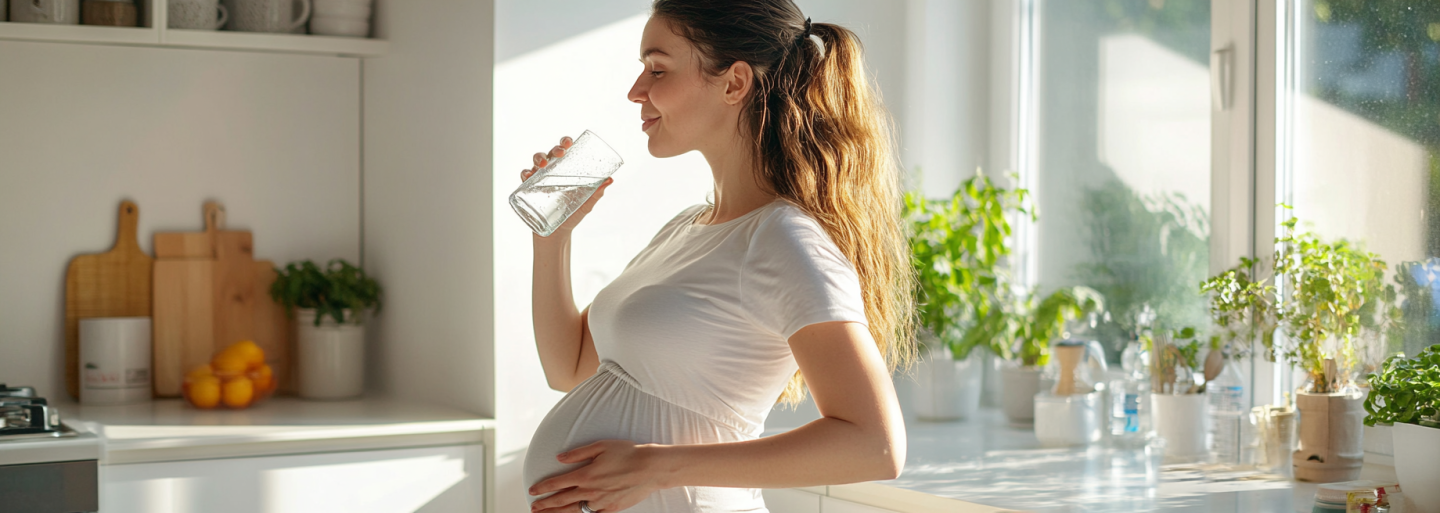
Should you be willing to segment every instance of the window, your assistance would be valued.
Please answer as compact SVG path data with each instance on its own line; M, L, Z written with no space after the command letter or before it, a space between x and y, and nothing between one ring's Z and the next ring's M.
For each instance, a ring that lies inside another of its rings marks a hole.
M1137 314L1147 305L1159 316L1155 323L1163 327L1203 326L1208 322L1206 305L1196 286L1209 272L1209 217L1211 190L1210 0L1044 0L1035 2L1033 40L1035 75L1034 163L1024 181L1036 194L1039 217L1034 229L1031 281L1043 292L1074 285L1089 286L1104 294L1111 317L1098 334L1112 363L1135 331Z

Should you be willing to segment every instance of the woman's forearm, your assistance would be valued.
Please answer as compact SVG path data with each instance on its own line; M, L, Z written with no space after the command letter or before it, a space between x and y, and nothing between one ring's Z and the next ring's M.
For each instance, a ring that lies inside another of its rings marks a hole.
M575 307L570 279L570 237L568 232L558 232L548 237L535 237L533 255L532 316L537 348L547 381L553 389L567 391L578 382L575 377L580 357L584 328L580 314Z
M866 427L837 418L822 418L782 434L741 442L688 445L644 446L655 456L665 487L694 486L765 488L788 488L892 479L898 476L904 464L906 442L902 424L895 426L877 425Z

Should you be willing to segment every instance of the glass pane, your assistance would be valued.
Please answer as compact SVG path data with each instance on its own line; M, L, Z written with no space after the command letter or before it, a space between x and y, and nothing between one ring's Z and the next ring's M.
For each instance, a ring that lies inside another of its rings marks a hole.
M1036 238L1037 277L1042 292L1075 285L1089 286L1104 294L1112 320L1099 333L1110 361L1118 361L1120 350L1134 329L1136 315L1146 304L1156 311L1161 327L1203 326L1207 321L1206 305L1196 286L1208 274L1210 179L1210 0L1048 0L1039 3L1036 53L1038 110L1036 190L1039 208Z
M1367 330L1361 365L1372 365L1388 352L1403 350L1412 355L1421 347L1436 342L1431 327L1435 316L1428 289L1440 285L1432 276L1439 268L1432 259L1440 252L1440 226L1434 215L1440 205L1440 150L1440 10L1440 2L1425 0L1394 1L1302 0L1293 3L1289 46L1290 90L1281 96L1289 111L1288 133L1282 141L1281 194L1294 210L1278 212L1279 220L1298 217L1300 231L1311 231L1327 242L1346 238L1378 256L1390 268L1385 283L1398 286L1408 329L1380 342L1384 329Z

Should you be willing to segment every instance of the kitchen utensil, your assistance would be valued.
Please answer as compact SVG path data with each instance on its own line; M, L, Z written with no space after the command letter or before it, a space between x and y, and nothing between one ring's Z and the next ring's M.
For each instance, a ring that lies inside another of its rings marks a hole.
M549 236L592 196L599 186L623 164L623 159L607 144L587 129L560 158L550 159L547 166L537 171L520 185L509 197L510 206L534 232L541 236Z
M1089 391L1079 391L1076 382L1076 371L1084 354L1085 348L1080 345L1069 345L1057 344L1053 351L1059 363L1059 372L1054 392L1058 396L1066 396Z
M152 299L152 269L155 261L140 250L137 240L138 207L132 201L122 201L119 207L118 232L115 245L110 251L102 254L76 256L70 262L66 273L65 348L66 359L65 368L67 393L78 400L80 395L79 362L79 320L84 318L105 317L151 317Z
M133 0L85 0L82 5L82 21L84 25L134 27L137 25L137 10Z
M124 404L147 401L151 398L151 320L148 316L122 318L93 318L80 320L80 350L82 383L80 397L81 404L94 405Z
M228 22L229 13L225 6L220 4L219 0L168 0L168 15L167 28L201 30L218 30Z
M316 16L309 21L310 33L317 35L324 35L350 37L368 37L370 30L370 22L366 19Z
M61 24L78 24L80 20L80 0L13 0L10 9L10 21L15 22Z
M306 23L310 16L312 7L311 0L226 0L225 4L231 17L230 26L233 30L251 32L282 33L292 32ZM295 16L294 5L298 1L302 7L299 16Z
M292 389L289 378L292 358L288 321L283 310L271 300L268 291L275 278L272 262L252 260L253 237L250 232L224 230L224 208L217 203L209 202L204 206L206 230L202 232L156 233L155 238L157 257L155 268L155 392L157 396L173 397L180 394L185 371L209 361L214 351L241 340L252 340L271 356L272 367L284 390Z

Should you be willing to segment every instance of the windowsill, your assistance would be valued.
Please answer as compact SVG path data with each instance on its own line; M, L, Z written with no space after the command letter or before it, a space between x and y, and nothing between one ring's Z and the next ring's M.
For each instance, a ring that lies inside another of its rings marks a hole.
M307 401L289 397L274 398L246 410L197 410L174 398L121 406L86 406L73 403L56 402L66 423L93 433L101 439L100 464L118 464L398 448L411 447L486 443L493 432L495 421L448 408L373 398L345 401Z
M1087 448L1042 449L1032 429L1009 427L1001 410L983 407L974 419L952 422L927 422L907 419L907 465L900 479L851 485L804 488L800 490L901 512L1026 510L1035 511L1081 510L1095 512L1165 511L1182 508L1194 511L1311 511L1316 484L1264 476L1256 472L1226 472L1215 467L1161 464L1158 483L1147 483L1143 458L1134 450L1111 449L1100 443ZM1367 464L1361 479L1394 479L1392 469Z

